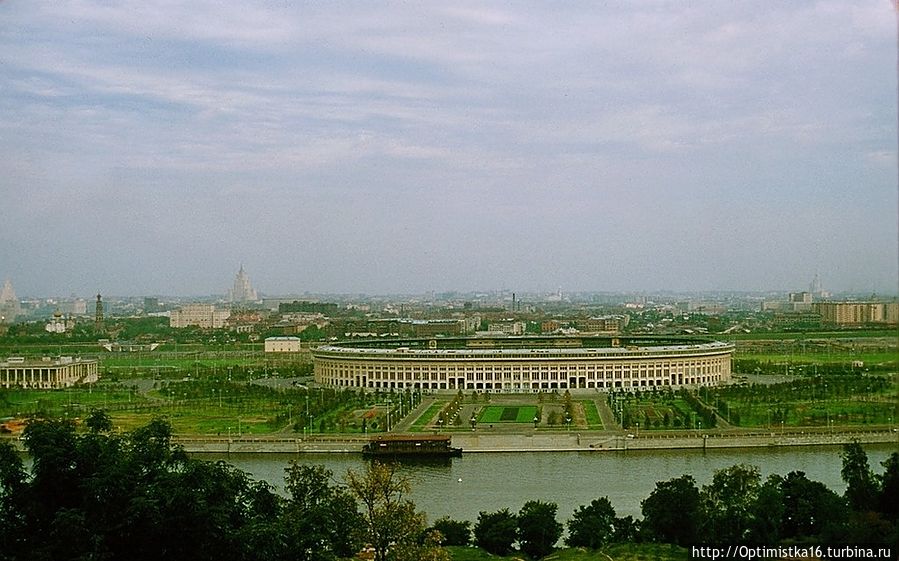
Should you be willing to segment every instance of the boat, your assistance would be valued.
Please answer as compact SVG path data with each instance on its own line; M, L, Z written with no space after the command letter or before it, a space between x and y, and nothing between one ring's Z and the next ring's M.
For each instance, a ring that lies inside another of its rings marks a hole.
M442 435L402 435L388 434L375 436L363 447L362 452L364 457L460 457L463 449L451 446L451 437Z

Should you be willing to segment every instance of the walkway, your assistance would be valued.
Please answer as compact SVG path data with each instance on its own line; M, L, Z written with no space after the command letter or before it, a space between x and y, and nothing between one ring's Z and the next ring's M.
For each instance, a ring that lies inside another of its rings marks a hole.
M408 432L417 419L438 399L435 397L423 397L423 398L419 405L408 414L400 421L391 427L391 432Z

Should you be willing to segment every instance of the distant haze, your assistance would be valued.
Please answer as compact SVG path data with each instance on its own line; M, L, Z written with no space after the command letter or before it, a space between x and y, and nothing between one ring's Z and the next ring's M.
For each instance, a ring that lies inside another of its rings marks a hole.
M202 294L227 292L241 263L260 293L341 292L392 293L513 287L524 290L804 290L817 272L827 290L896 293L898 281L896 15L889 0L794 2L220 2L71 1L9 0L0 6L0 280L11 279L18 294Z

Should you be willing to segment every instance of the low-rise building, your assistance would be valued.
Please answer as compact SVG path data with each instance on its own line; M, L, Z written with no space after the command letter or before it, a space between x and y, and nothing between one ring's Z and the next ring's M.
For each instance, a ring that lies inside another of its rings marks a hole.
M217 310L213 304L187 304L171 312L170 319L170 327L175 328L182 328L190 326L196 326L205 329L219 329L224 327L226 321L230 316L230 310Z
M412 321L412 331L413 335L418 336L447 335L460 335L463 331L463 321L452 319L441 319L439 320L416 320Z
M279 353L300 352L301 346L301 340L296 337L267 337L264 342L264 353Z
M94 359L87 359L68 357L33 359L27 359L23 357L10 357L0 363L0 387L7 388L15 387L28 388L53 389L69 387L79 383L92 383L98 380L98 361Z

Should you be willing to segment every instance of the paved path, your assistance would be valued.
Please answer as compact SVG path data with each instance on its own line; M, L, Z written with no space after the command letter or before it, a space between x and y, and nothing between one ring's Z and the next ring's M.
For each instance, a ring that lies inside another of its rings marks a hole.
M424 397L420 403L411 413L407 415L399 422L395 426L391 427L391 432L408 432L414 422L436 401L436 397Z
M596 406L604 427L607 430L615 430L620 428L615 419L614 415L605 398L603 397L597 397L593 399Z

